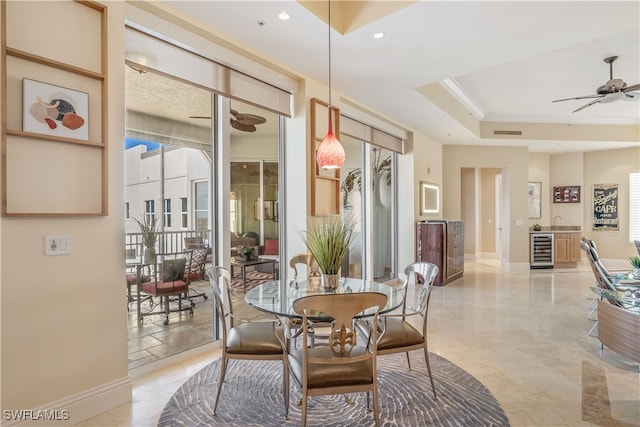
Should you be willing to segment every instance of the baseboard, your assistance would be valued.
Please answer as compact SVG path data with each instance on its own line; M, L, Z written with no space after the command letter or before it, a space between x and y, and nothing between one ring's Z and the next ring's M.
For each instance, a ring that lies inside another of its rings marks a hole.
M480 252L480 253L478 257L480 259L498 259L497 253L493 252Z
M530 270L530 264L527 262L523 263L503 263L502 266L504 269L510 272L529 272Z
M54 426L73 426L93 417L132 401L132 387L131 378L127 376L57 401L51 402L33 410L28 413L24 412L21 415L24 420L7 420L3 419L2 426L25 426L29 425Z
M151 363L135 368L129 370L129 376L132 378L137 378L141 376L164 368L201 355L205 355L215 351L219 351L221 347L221 342L219 340L206 344L202 345L192 349L184 351L172 356L166 357L155 362Z

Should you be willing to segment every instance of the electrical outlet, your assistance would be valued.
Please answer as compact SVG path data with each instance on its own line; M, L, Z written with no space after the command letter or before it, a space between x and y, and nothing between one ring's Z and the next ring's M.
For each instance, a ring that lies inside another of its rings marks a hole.
M62 255L71 253L71 241L70 236L66 235L57 235L53 236L45 236L45 255L49 256L54 255Z

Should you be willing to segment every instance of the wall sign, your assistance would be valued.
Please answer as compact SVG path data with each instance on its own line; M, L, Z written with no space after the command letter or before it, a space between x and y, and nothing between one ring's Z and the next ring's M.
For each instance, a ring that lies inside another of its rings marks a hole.
M553 203L580 203L580 186L558 186L553 188Z
M593 189L593 230L602 231L619 231L618 208L618 184L594 184Z

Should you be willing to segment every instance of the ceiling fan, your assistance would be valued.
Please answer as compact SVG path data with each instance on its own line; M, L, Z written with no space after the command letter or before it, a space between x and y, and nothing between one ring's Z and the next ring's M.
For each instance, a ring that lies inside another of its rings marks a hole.
M264 117L252 114L246 113L239 113L238 111L231 109L230 112L231 114L230 123L232 127L238 130L248 132L256 132L256 125L262 124L266 122L266 120ZM189 116L189 118L200 119L211 119L211 116Z
M595 95L589 95L555 100L551 102L558 102L570 100L593 99L593 100L573 111L573 113L577 112L597 103L609 103L624 99L625 100L640 100L640 93L636 93L632 91L640 90L640 84L636 84L629 86L621 79L613 79L613 63L619 56L611 56L604 59L604 62L609 64L610 70L610 79L603 85L598 88Z

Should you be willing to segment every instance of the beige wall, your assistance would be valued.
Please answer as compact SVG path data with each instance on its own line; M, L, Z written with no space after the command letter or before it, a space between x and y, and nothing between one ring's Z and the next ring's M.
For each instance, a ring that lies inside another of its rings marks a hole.
M131 389L127 368L126 311L123 274L125 266L122 244L124 240L123 189L124 90L123 77L124 52L123 45L124 3L109 1L108 12L109 43L108 128L108 193L109 214L105 216L79 218L75 217L1 217L0 222L0 250L2 254L0 273L1 299L1 335L2 409L71 409L72 422L77 422L94 414L78 408L89 402L97 412L131 400ZM70 236L72 253L68 255L44 256L44 236L63 234ZM81 62L82 48L69 49L57 44L67 54ZM23 37L33 37L35 29L33 25L22 27ZM55 11L47 16L47 22L56 22ZM91 392L99 393L101 399L91 402ZM32 179L47 179L34 170ZM76 171L60 169L59 174L72 174ZM8 108L21 108L18 104ZM76 396L87 392L82 398Z
M462 168L500 168L503 172L503 193L505 197L506 208L503 220L503 231L502 236L506 251L502 253L503 260L507 263L515 265L519 264L528 266L527 187L528 177L528 152L526 147L457 146L451 145L443 147L443 177L444 217L453 220L462 218L462 193L461 172Z
M546 153L529 153L529 169L528 173L529 177L529 182L541 182L541 218L534 218L528 219L528 223L530 226L534 224L549 225L551 221L550 216L552 196L552 188L550 182L550 154Z
M556 225L575 225L583 227L583 212L587 204L582 193L580 203L553 203L553 187L558 186L580 186L584 192L583 177L585 173L583 162L583 153L573 153L555 154L550 156L550 165L549 186L545 188L547 196L543 200L550 205L549 221L545 224L553 224L554 217L558 216L562 217L556 219Z
M495 188L495 183L496 175L501 174L501 170L496 168L482 168L480 171L481 182L480 183L480 220L478 233L480 238L479 249L482 254L490 254L496 252L495 234L496 229Z
M480 202L479 185L479 175L476 168L462 168L460 172L461 178L461 214L460 219L464 220L464 251L465 255L471 255L475 257L477 252L476 245L476 235L478 227L478 206Z
M584 184L582 188L583 222L583 234L595 240L598 246L598 251L602 258L609 259L626 259L637 254L633 243L629 242L629 173L640 171L640 147L584 153ZM618 207L619 231L593 231L592 226L592 193L594 184L606 184L608 183L617 183L619 187Z
M414 134L409 153L413 153L414 161L414 181L415 183L413 196L414 198L414 211L416 214L416 221L438 218L442 218L442 203L443 199L442 182L442 145L438 142L434 141L419 134ZM422 181L440 185L440 212L423 216L420 212L420 190L419 183ZM401 183L401 186L407 187Z

